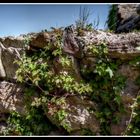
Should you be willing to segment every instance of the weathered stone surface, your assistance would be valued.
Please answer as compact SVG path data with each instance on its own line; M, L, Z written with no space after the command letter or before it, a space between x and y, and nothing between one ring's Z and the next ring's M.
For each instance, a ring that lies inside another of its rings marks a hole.
M139 69L134 67L127 64L127 65L125 64L121 66L118 71L120 73L127 78L126 83L126 85L123 92L124 95L127 95L133 98L134 98L136 97L139 90L139 86L135 84L135 81L140 74L140 70Z
M9 114L10 113L1 113L0 111L0 135L4 135L5 131L6 133L7 127L7 123L6 122L8 118Z
M115 58L129 60L133 59L135 57L140 55L140 50L137 49L138 46L139 48L140 42L140 38L139 40L140 33L134 33L121 34L117 34L109 33L101 31L94 31L92 32L88 32L87 31L86 36L81 37L81 38L85 43L86 46L91 45L95 46L93 45L99 45L102 43L100 42L105 42L108 48L109 54L108 54L111 58ZM85 57L90 56L92 55L88 52L88 47L84 47L84 51Z
M139 29L140 27L140 16L139 15L134 17L133 15L129 20L128 18L128 21L117 28L116 33L124 32L128 32L134 29Z
M24 114L25 113L23 95L23 86L16 84L4 81L1 81L0 84L0 113L8 113L12 111L16 111L20 113L20 114Z
M134 29L138 29L140 28L140 24L139 9L139 4L124 4L126 5L119 4L117 7L117 27L116 31L117 33L124 32L128 32Z
M10 47L17 48L24 48L25 44L24 43L24 38L21 36L16 37L10 36L8 37L7 37L0 39L2 43L6 48Z
M140 5L136 4L119 4L118 7L118 14L119 14L121 19L121 23L122 23L126 20L133 15L136 15L137 13L136 8Z
M64 110L68 113L64 119L65 120L59 121L54 118L54 116L56 112L50 113L52 108L46 112L47 117L51 120L51 122L58 126L60 126L65 123L66 124L67 124L71 132L79 131L79 134L82 129L88 129L92 131L94 133L98 134L99 132L99 123L94 114L94 110L96 110L96 104L93 102L89 100L83 99L80 97L76 96L66 97L66 102L65 106L60 106L63 108L59 108ZM57 104L56 106L53 106L53 108L57 108Z
M18 65L15 63L14 62L15 60L19 60L18 55L17 57L17 52L20 53L23 51L20 49L10 49L13 51L9 52L8 50L3 50L2 56L2 60L4 68L6 74L6 78L11 79L16 79L16 72L18 68Z
M68 26L70 27L65 28L63 35L63 45L62 49L63 47L63 52L65 52L67 54L72 55L76 57L78 56L79 58L80 52L80 47L75 39L74 30L73 26Z
M50 35L49 34L45 32L40 32L42 33L35 34L37 35L32 37L30 42L29 45L30 46L34 48L43 48L47 46L50 40Z
M67 53L68 54L74 55L76 58L75 53L81 56L80 59L83 55L85 57L94 56L88 51L88 47L86 46L93 45L99 45L103 42L105 42L107 46L109 51L109 55L113 58L126 59L132 59L136 56L139 56L140 54L140 50L138 49L137 49L140 45L140 37L139 39L140 33L138 32L126 33L120 34L110 33L98 30L96 31L85 31L85 35L83 36L77 36L73 33L75 32L65 31L66 30L70 30L69 28L67 29L67 28L63 31L65 32L63 42L64 44L62 45L63 51ZM83 42L79 44L78 42Z
M6 48L0 41L0 77L2 78L13 79L11 80L16 79L16 71L18 67L17 64L14 63L15 60L19 60L21 56L20 56L23 51L23 49L22 48L10 47Z
M2 48L0 46L0 77L2 77L2 78L6 77L6 75L4 67L2 61Z
M7 127L6 123L2 122L1 124L0 122L0 136L4 135L4 131L5 133L7 129Z

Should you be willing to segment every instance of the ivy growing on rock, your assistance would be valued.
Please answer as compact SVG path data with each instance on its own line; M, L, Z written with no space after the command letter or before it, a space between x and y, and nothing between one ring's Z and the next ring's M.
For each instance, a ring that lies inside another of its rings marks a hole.
M101 45L97 46L88 46L88 47L92 53L93 53L96 58L96 62L95 69L92 71L87 73L92 77L95 77L87 80L90 80L90 84L92 85L93 93L92 91L91 98L92 100L97 102L99 111L95 113L97 117L100 121L100 125L101 131L99 132L103 135L110 135L111 129L110 127L112 123L119 123L120 118L116 114L116 112L123 112L124 110L123 104L121 98L121 92L125 85L125 77L117 73L118 65L117 67L117 62L114 60L109 59L108 54L107 56L108 52L107 46L105 43L101 43Z
M137 94L136 98L134 98L134 103L130 106L132 111L131 110L131 115L126 128L123 134L124 135L131 135L136 136L140 135L140 127L139 129L140 123L140 116L139 118L140 114L140 90ZM129 62L129 64L136 68L140 70L140 57L138 57L140 56L136 57L132 60ZM136 78L135 83L136 85L140 86L140 75Z
M81 96L87 96L88 99L93 101L97 103L99 109L94 113L100 122L100 135L109 135L111 131L110 127L112 123L118 123L120 120L119 116L116 115L116 112L124 112L123 104L121 98L121 91L125 84L125 77L121 76L117 72L118 67L116 61L109 58L107 46L104 42L97 46L92 45L86 46L89 50L94 56L96 60L94 69L89 70L87 69L81 70L83 76L83 80L79 81L76 80L76 76L74 73L72 61L68 55L64 54L61 47L62 39L59 35L55 43L55 47L50 42L45 48L36 50L35 52L26 51L22 56L21 60L15 62L20 66L16 73L18 82L23 83L27 89L25 93L26 98L29 94L28 101L26 102L27 114L24 116L20 116L14 112L11 116L9 120L9 127L12 127L20 135L33 135L35 134L40 135L45 133L51 130L47 124L47 122L44 122L44 118L42 118L44 114L49 114L54 115L54 121L58 120L59 124L58 128L63 128L70 133L71 129L69 125L65 122L65 117L69 114L65 110L60 107L65 106L65 99L68 96L78 95ZM41 125L40 130L34 128L26 127L29 126L34 122L34 116L37 120L37 125ZM84 131L85 134L88 134L92 130L87 130L89 131ZM43 111L38 113L38 109L39 110ZM56 106L61 106L57 108Z
M131 104L132 112L130 118L130 119L127 126L125 131L123 135L131 135L136 136L140 135L140 128L139 130L140 122L140 117L139 119L140 111L140 96L138 92L138 95L135 100L133 104L132 106Z

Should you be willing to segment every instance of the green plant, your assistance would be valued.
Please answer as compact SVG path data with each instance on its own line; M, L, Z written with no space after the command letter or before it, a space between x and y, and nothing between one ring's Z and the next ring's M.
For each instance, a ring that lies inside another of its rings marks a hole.
M49 113L53 114L52 113L57 111L55 118L62 122L59 124L69 132L72 131L67 123L65 123L65 119L64 119L67 114L64 110L57 110L57 108L52 108L51 104L50 106L46 105L52 103L52 100L54 100L57 106L61 106L58 104L58 100L55 100L53 99L56 97L60 98L61 97L69 96L75 94L90 94L92 91L91 85L82 81L79 83L75 81L75 79L72 74L71 75L69 71L66 71L71 67L72 63L67 56L63 56L62 53L60 45L61 45L61 38L57 38L58 40L56 43L57 48L56 46L52 51L52 47L51 44L47 44L51 46L46 46L45 50L40 50L31 55L31 54L25 52L22 57L21 60L15 61L19 66L19 68L16 73L18 82L24 83L27 88L26 92L25 93L26 96L29 95L33 96L37 94L38 96L32 101L28 101L27 99L26 104L28 107L28 112L26 115L33 109L31 108L37 108L47 106L46 110L49 110ZM62 68L62 70L60 70L59 74L56 74L53 68L54 68L54 64L53 62L56 57L60 58L59 59L59 62ZM70 93L68 94L64 95L66 94L64 93ZM66 69L64 72L63 69ZM23 124L18 124L21 125ZM32 130L31 131L33 134Z
M65 110L62 109L58 111L55 116L60 122L60 126L62 126L69 134L71 132L71 128L69 124L66 122L66 118L68 114Z
M59 98L53 97L49 103L48 105L49 107L49 111L48 113L52 115L55 121L56 120L59 124L59 128L60 126L62 127L68 132L70 133L71 132L71 128L69 124L66 122L66 118L68 114L68 113L65 109L66 106L65 97L61 97Z
M24 39L25 48L28 48L29 46L29 44L31 40L31 38L26 36Z
M93 24L91 23L86 25L86 30L88 31L92 31L93 29Z
M63 33L63 27L58 28L52 27L51 28L52 32L56 34L57 36L61 37Z
M83 7L83 9L80 5L79 18L76 22L76 29L85 29L85 28L88 24L88 19L90 15L90 11L87 7Z
M37 117L39 119L37 123L41 121L41 117L43 113L47 113L53 116L59 122L59 126L63 127L67 132L71 132L71 126L65 121L68 113L65 109L65 97L75 95L83 96L81 95L87 96L91 100L95 101L98 105L98 110L94 113L100 122L101 130L100 134L106 135L110 134L110 127L111 123L119 123L119 117L114 113L123 111L123 106L120 93L123 88L125 84L125 78L117 73L118 66L116 60L111 60L108 56L108 49L106 43L102 43L97 46L92 45L86 46L89 50L92 55L96 57L95 67L88 72L90 78L84 79L79 82L78 83L72 71L72 60L67 56L63 54L61 48L62 38L59 33L56 41L55 45L49 44L43 50L39 50L31 54L26 52L22 56L21 60L15 61L19 66L19 68L16 73L18 82L24 83L27 88L25 93L26 97L27 114L23 117L18 116L19 121L14 123L14 128L20 132L19 134L27 134L27 132L20 130L20 127L24 126L23 130L27 127L25 126L32 124L30 121ZM44 131L41 132L35 129L33 128L27 128L29 134L44 134ZM88 70L86 69L82 74L86 76ZM56 68L55 63L59 63L58 64L59 69ZM33 97L36 96L33 100L30 100L30 96ZM36 112L42 109L42 112ZM43 122L44 126L47 123ZM85 133L90 134L86 131ZM12 122L12 119L9 120ZM47 127L45 133L48 127Z
M95 30L98 29L99 24L100 22L99 17L98 15L97 20L94 20L93 23L93 27Z
M125 131L124 131L123 135L138 135L136 136L140 135L140 127L139 129L140 123L140 116L139 118L140 114L140 98L139 91L137 96L138 97L136 97L134 102L132 106L131 104L132 111L128 124Z
M135 57L133 60L131 60L129 61L129 65L140 68L140 56Z
M17 112L11 112L10 117L9 117L7 122L8 126L8 129L6 133L4 134L7 135L45 135L49 133L52 129L53 128L55 128L48 120L45 116L42 111L44 110L38 108L32 107L28 111L26 115L21 115Z
M109 59L108 54L107 56L108 52L107 46L104 42L97 46L90 45L92 46L88 46L88 48L92 54L96 57L96 64L94 70L93 70L90 72L89 73L90 77L95 77L93 78L88 79L88 81L90 80L90 85L92 85L92 89L91 99L96 102L97 102L98 107L98 111L95 112L96 116L100 121L101 134L105 135L109 135L111 130L110 125L113 123L118 123L120 119L119 120L119 116L117 116L115 112L120 112L124 111L124 110L121 98L121 91L125 85L125 77L121 76L122 75L117 74L117 62L113 61L114 60Z
M81 135L89 136L96 135L89 129L83 128L81 132Z
M140 75L136 78L135 83L136 85L140 85Z
M117 22L117 5L113 4L112 6L111 4L109 11L108 18L106 22L108 26L109 30L114 31L116 30Z
M79 36L83 36L84 34L85 29L87 31L92 31L93 29L93 25L91 22L90 24L88 20L89 20L90 13L91 14L89 9L85 6L86 7L82 7L80 6L79 14L79 18L75 21L76 26L76 30L77 30ZM95 23L96 23L94 20L94 27L98 26L99 22L99 19L96 25Z
M131 115L126 128L123 134L121 135L140 135L140 127L139 129L140 123L140 116L139 118L140 114L140 91L137 93L137 97L135 99L134 97L134 102L131 106L132 112L131 110ZM138 56L139 57L135 57L133 60L129 61L129 64L134 67L139 69L140 67L140 62L139 64L140 60L140 57ZM140 85L140 76L138 76L135 81L136 86L137 85Z

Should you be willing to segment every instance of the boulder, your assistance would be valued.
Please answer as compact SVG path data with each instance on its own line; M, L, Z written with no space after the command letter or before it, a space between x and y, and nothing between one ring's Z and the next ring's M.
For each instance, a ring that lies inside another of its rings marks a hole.
M94 134L98 134L99 132L99 122L96 117L94 113L95 113L96 108L96 104L93 102L87 99L83 99L79 96L70 96L65 98L65 105L60 106L58 111L62 110L61 109L65 111L67 114L64 118L63 120L59 121L59 119L55 119L55 116L57 112L52 112L52 107L49 107L47 112L46 110L46 114L48 118L49 118L52 123L59 127L62 126L67 126L66 129L68 129L69 132L73 134L78 131L79 134L82 134L82 130L85 129L91 130L90 131ZM58 105L54 105L53 108L53 109L58 108Z
M15 60L19 60L23 51L23 49L22 48L10 47L6 48L0 41L0 78L4 78L12 80L15 80L16 78L16 72L18 68L18 65L15 63L14 62Z
M0 113L10 113L12 111L16 111L21 114L24 114L25 112L24 104L25 105L23 98L24 100L24 90L23 92L24 87L18 84L13 83L5 81L0 81Z
M49 34L45 32L40 32L42 33L39 33L32 37L30 43L29 41L29 46L35 48L40 49L38 48L43 48L47 46L50 40L50 35Z

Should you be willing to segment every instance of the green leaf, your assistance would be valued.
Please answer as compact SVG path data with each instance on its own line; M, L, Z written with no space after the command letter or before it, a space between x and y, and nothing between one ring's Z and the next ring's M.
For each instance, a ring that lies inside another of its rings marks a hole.
M40 72L37 70L32 72L32 76L34 76L38 74Z
M26 121L27 120L31 119L31 115L27 115L26 117Z
M23 77L20 75L18 75L17 80L22 83L23 81Z
M106 70L108 72L110 76L111 79L113 75L113 72L110 68L109 66Z
M116 101L120 106L121 101L121 97L119 95L116 95L115 99L114 97L114 101Z

